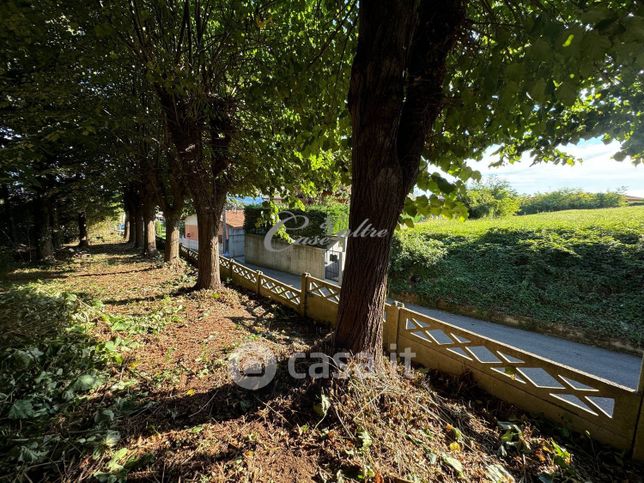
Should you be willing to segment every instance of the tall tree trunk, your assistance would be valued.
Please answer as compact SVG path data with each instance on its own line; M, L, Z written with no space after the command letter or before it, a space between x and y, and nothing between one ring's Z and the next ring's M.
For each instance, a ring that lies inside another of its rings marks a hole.
M124 229L123 236L124 240L128 240L129 242L130 236L130 228L131 230L130 221L131 217L130 212L128 209L125 214L124 223Z
M157 254L156 241L155 218L155 205L152 196L147 195L144 200L143 209L144 227L144 242L143 253L147 256L153 256Z
M130 218L129 222L130 228L129 232L128 243L132 246L136 246L136 238L138 230L138 219L136 214L136 210L130 210Z
M37 259L45 261L53 259L54 249L52 239L49 201L45 198L41 198L35 201L36 214L35 218L36 224L37 250Z
M78 213L78 219L79 241L78 247L82 248L86 248L89 246L86 213L83 211Z
M178 223L179 221L179 216L175 213L166 213L164 215L166 226L166 237L164 251L164 258L165 262L173 263L179 260L179 246L180 240Z
M144 246L144 231L145 227L144 220L142 214L142 210L137 207L136 214L136 223L135 244L135 248L142 249Z
M349 101L352 123L352 180L350 227L352 231L369 223L384 236L365 237L355 236L349 237L347 256L341 291L335 339L336 349L351 351L371 358L378 364L382 357L382 325L387 286L387 272L393 233L406 196L414 186L426 137L441 110L447 55L454 45L465 16L462 0L450 0L443 2L416 2L412 0L392 0L388 2L360 2L358 45L352 68Z
M359 230L357 234L348 239L347 248L347 256L342 283L335 342L338 349L349 350L355 354L364 353L378 361L383 343L382 322L387 291L387 276L389 257L393 236L402 207L404 198L399 187L399 178L386 169L379 177L376 188L370 185L376 180L356 179L352 184L350 219L350 227L352 231ZM360 236L370 224L369 235ZM341 303L344 299L352 303ZM375 233L385 236L371 236ZM371 151L369 155L378 155Z
M229 149L233 132L231 108L223 103L210 105L211 111L210 116L204 116L204 111L193 104L191 99L183 99L167 91L163 85L156 85L161 105L166 116L168 130L175 146L179 162L181 176L189 190L196 208L198 221L199 251L198 277L195 289L219 289L221 285L218 248L218 229L229 186L230 180L226 172L231 160ZM209 142L211 149L207 160L203 149L204 127L210 131Z
M53 206L51 212L52 239L54 249L56 250L62 247L63 243L63 234L62 229L60 225L59 214L59 209L55 206Z
M199 250L198 265L198 277L195 289L213 289L217 290L221 288L218 233L221 217L225 202L226 194L218 193L215 206L197 207L198 237Z

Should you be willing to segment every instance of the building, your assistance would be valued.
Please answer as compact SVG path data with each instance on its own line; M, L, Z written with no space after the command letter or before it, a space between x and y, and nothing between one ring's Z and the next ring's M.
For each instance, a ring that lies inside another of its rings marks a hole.
M345 238L336 239L325 246L316 246L301 244L290 244L273 238L270 243L272 250L266 248L264 236L249 233L245 237L245 247L244 251L245 261L252 264L298 275L306 272L317 278L329 280L333 282L341 283L344 269L345 258Z
M220 254L232 258L239 258L244 256L244 214L243 210L225 210L222 215L222 223L220 223L218 236ZM194 250L198 250L198 226L197 215L193 214L184 219L184 233L181 239L181 244Z

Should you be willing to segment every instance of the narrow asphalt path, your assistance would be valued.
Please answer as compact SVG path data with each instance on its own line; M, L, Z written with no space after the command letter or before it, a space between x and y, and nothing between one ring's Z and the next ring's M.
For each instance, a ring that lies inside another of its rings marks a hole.
M642 362L642 357L574 342L561 338L537 333L473 318L454 314L413 304L404 304L407 308L500 342L505 343L526 351L585 372L631 388L637 388ZM249 268L260 270L269 276L299 289L302 280L299 276L275 270L246 263Z

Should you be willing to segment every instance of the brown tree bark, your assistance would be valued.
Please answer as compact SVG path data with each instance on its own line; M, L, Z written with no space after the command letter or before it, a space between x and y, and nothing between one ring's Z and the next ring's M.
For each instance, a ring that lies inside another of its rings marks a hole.
M124 229L123 236L124 240L129 241L130 237L130 222L131 216L129 210L127 210L125 214L124 225Z
M63 243L63 234L62 229L60 225L59 209L54 205L51 210L52 243L55 251L62 247Z
M198 276L195 289L211 289L218 290L222 286L220 274L218 233L223 209L225 204L226 194L224 191L215 200L214 206L197 207L198 236L199 250Z
M166 237L164 251L164 261L166 262L173 263L179 260L179 251L180 237L178 224L179 220L179 216L177 214L164 212L164 216L166 225Z
M141 209L137 207L136 214L136 224L135 243L134 247L141 250L144 246L144 233L145 225Z
M149 256L154 256L158 253L156 246L156 237L155 220L154 215L151 217L144 217L144 244L143 251L144 255Z
M133 183L131 184L125 189L123 199L126 215L126 237L127 243L134 247L137 246L137 234L139 230L139 211L138 213L139 200L138 191Z
M363 354L378 363L382 357L382 325L387 286L387 271L393 234L406 196L414 186L418 173L420 158L427 136L442 107L447 55L454 46L465 17L462 0L448 0L444 2L417 2L413 0L392 0L388 2L361 2L359 14L359 41L352 69L349 97L349 105L352 121L352 185L349 230L354 231L361 225L369 223L385 236L353 236L348 239L347 258L343 277L335 338L336 349Z
M167 146L165 160L159 159L157 164L152 164L149 169L151 182L155 185L156 198L162 210L166 226L166 241L164 249L164 262L173 263L179 260L179 234L178 223L184 206L187 189L182 178L181 167L173 149ZM166 135L165 145L170 143Z
M143 206L142 210L144 229L143 253L147 256L153 256L157 254L156 241L155 218L155 213L154 192L147 191L144 196Z
M78 215L79 245L78 243L78 248L87 248L89 245L87 223L86 216L86 212L79 212Z
M128 244L132 246L136 246L136 238L138 230L138 219L136 215L136 210L132 210L130 217L130 231L128 240Z
M198 222L199 252L198 275L195 289L219 289L221 285L218 250L218 233L219 225L229 187L229 181L225 172L230 163L229 148L233 131L227 106L213 102L212 110L215 114L208 122L202 117L194 117L194 108L188 99L182 99L165 91L162 86L157 86L157 91L165 113L169 132L176 149L182 178L188 187L196 208ZM202 146L205 131L210 133L209 139L211 153L207 159Z

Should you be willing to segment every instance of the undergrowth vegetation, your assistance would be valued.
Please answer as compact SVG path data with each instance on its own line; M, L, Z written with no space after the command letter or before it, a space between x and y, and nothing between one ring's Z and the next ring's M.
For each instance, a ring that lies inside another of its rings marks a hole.
M289 481L410 481L561 481L636 481L639 468L623 460L623 454L578 435L534 420L510 405L484 395L467 376L457 380L432 372L386 363L386 371L372 372L358 364L348 366L337 379L313 377L321 367L315 354L331 352L330 330L280 305L238 290L190 291L195 275L187 266L165 266L143 258L121 246L105 246L72 255L70 261L13 271L0 287L0 480L35 481ZM270 349L278 362L277 374L267 387L252 392L234 384L228 363L236 353L247 353L248 343ZM288 357L296 353L297 380L286 371Z
M532 325L546 327L551 324L586 334L589 340L616 338L640 346L644 338L641 316L644 311L644 209L635 207L587 211L569 211L492 220L475 220L463 222L433 220L398 234L392 253L390 272L390 288L394 295L410 294L417 303L428 306L439 306L443 303L472 307L483 313L495 313L529 318Z
M131 335L145 333L158 333L167 323L175 321L178 308L172 306L168 298L159 310L142 317L106 313L102 303L63 290L56 284L32 282L27 284L10 286L0 292L0 452L0 475L13 474L19 478L61 471L72 461L89 454L93 461L94 477L111 479L99 470L104 465L112 474L118 465L119 454L113 450L121 437L116 425L118 419L129 414L136 406L133 393L128 395L126 390L131 384L126 380L115 377L128 352L138 347ZM119 397L104 399L105 393L122 393ZM107 335L102 337L96 331L100 326Z

